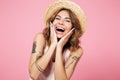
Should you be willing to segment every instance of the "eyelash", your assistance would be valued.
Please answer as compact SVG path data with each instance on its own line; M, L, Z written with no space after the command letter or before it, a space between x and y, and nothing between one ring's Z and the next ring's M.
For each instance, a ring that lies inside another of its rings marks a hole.
M70 20L66 20L66 22L72 22Z
M61 19L56 17L55 19L59 20Z
M59 20L61 19L57 17L54 19ZM64 20L67 22L72 22L69 20Z

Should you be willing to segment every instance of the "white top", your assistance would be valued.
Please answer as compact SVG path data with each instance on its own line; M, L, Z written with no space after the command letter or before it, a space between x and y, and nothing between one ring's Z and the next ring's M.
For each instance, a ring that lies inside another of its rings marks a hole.
M55 80L54 73L54 64L56 63L51 61L48 65L48 67L46 69L42 74L39 79L40 80ZM64 51L63 56L64 62L66 62L66 61L70 55L70 51L68 49ZM46 45L45 52L48 50L48 47ZM32 80L31 78L30 80Z

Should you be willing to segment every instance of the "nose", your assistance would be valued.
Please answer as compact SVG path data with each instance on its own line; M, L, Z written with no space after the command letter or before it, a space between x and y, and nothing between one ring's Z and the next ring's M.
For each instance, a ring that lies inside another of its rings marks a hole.
M59 20L59 24L63 25L64 24L64 20L60 19L62 20Z

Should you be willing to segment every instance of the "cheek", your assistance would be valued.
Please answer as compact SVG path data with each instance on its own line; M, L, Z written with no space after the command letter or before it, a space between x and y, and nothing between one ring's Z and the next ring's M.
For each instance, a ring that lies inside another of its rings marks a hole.
M72 29L72 25L71 24L68 28L70 31Z
M56 20L54 20L53 23L54 24L58 23L58 21Z
M72 28L72 23L66 23L65 26L69 29L71 30Z
M67 32L69 32L72 28L73 27L69 27L68 29L67 27Z

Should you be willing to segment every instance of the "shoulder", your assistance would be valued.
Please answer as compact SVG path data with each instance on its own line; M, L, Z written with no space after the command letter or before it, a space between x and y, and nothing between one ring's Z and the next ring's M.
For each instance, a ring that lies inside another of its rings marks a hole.
M34 43L36 43L36 45L41 45L41 46L46 44L46 41L44 37L43 33L40 32L36 34L34 38Z
M34 38L35 41L42 40L44 41L45 40L44 36L42 32L40 32L36 34Z
M83 49L80 47L74 51L71 52L71 55L74 55L80 57L83 55Z

